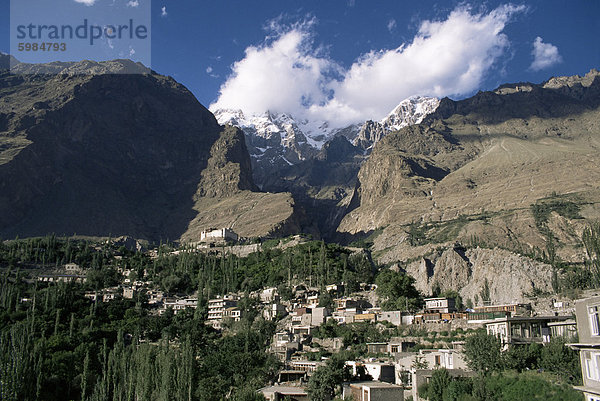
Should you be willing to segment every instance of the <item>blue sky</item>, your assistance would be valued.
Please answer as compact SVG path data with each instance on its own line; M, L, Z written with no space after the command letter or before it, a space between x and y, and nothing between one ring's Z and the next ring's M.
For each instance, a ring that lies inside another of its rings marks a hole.
M161 74L170 75L188 87L205 106L237 107L258 112L265 108L293 113L306 117L329 119L341 124L367 117L379 118L405 97L418 94L462 98L481 90L491 89L505 82L528 81L539 82L555 75L584 74L592 68L600 68L600 1L593 0L506 2L495 1L475 2L440 1L298 0L228 0L214 1L192 0L153 0L152 5L152 68ZM1 0L0 25L0 51L9 52L9 1ZM80 3L95 0L79 0L79 7L96 7Z

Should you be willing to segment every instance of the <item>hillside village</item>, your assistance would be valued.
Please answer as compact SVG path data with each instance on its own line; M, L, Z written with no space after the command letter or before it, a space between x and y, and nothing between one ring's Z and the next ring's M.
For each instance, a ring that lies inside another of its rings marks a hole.
M382 309L383 301L376 283L361 283L357 291L349 292L342 281L316 287L307 282L288 282L289 287L266 287L253 291L216 294L207 299L200 299L197 291L193 293L168 292L152 281L147 268L141 277L132 269L118 266L121 257L115 254L118 276L116 285L85 292L84 296L92 303L109 303L119 299L135 300L147 305L149 312L158 316L200 312L204 308L204 324L221 333L235 332L243 318L262 319L275 323L275 332L270 339L267 349L280 363L277 373L261 391L267 399L275 401L287 397L297 400L308 400L307 385L311 376L335 354L345 350L355 350L355 358L345 362L353 377L364 379L346 383L343 392L344 397L368 391L371 396L360 400L422 399L418 390L429 383L435 371L442 368L452 377L473 377L478 374L470 368L463 352L465 341L471 334L484 332L498 338L504 350L516 345L538 344L545 345L557 340L569 343L577 343L578 333L575 309L576 300L554 296L532 297L531 302L495 305L486 300L482 293L480 305L464 305L459 297L446 296L424 297L418 307L411 305L401 310ZM260 244L236 245L237 235L229 228L203 232L201 242L169 252L174 256L196 252L221 255L231 252L248 255L244 248L260 251ZM72 283L83 284L87 281L86 270L75 263L69 263L38 275L35 279L42 283ZM152 261L160 257L158 250L150 250L145 252ZM141 244L124 239L122 244L142 250ZM375 334L376 341L363 334L366 329ZM352 338L362 332L362 339Z

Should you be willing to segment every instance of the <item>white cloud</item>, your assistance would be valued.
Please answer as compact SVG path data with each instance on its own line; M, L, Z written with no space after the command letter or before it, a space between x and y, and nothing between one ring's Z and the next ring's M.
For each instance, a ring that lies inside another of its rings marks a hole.
M537 71L547 68L555 64L562 62L562 58L559 52L557 47L549 43L543 43L542 38L537 36L533 43L533 47L532 54L534 58L532 63L529 68L532 70Z
M402 100L413 95L445 96L467 94L478 89L486 73L493 67L509 46L508 38L501 32L512 16L526 8L505 5L486 13L473 13L469 7L458 7L444 20L422 22L418 31L410 43L405 43L394 49L372 51L359 57L349 68L344 69L313 45L311 30L313 22L298 24L286 30L275 30L276 35L267 38L263 44L247 48L243 59L233 64L231 77L220 87L220 96L210 109L227 108L241 109L247 112L288 112L298 117L331 121L331 125L340 127L350 123L382 118Z
M92 6L98 0L75 0L75 2L83 4L87 6Z
M206 73L208 74L212 73L213 69L210 65L209 67L206 68Z
M134 7L134 8L139 6L139 1L137 0L130 0L127 4L128 7Z
M163 6L161 9L161 17L166 17L168 14L166 10L166 6Z
M333 65L329 59L316 55L304 23L289 31L281 34L272 42L259 46L250 46L245 51L245 57L232 66L233 73L220 89L220 96L217 102L210 107L214 109L223 108L233 108L258 113L268 110L279 112L293 112L297 114L309 105L322 103L327 100L324 91L327 82L324 77Z
M397 24L395 19L390 19L387 25L387 28L390 33L396 28Z

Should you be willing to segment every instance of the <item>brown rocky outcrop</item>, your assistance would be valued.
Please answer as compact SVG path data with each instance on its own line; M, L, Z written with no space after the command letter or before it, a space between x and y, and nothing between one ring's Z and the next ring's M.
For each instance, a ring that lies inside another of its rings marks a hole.
M494 304L526 302L529 296L538 293L552 292L551 283L552 269L550 265L544 264L499 248L491 249L476 248L467 250L460 248L450 248L438 254L432 255L409 264L406 269L408 273L416 278L416 287L425 294L431 294L435 291L455 290L459 292L464 301L469 300L481 303L485 286L489 287L489 300Z

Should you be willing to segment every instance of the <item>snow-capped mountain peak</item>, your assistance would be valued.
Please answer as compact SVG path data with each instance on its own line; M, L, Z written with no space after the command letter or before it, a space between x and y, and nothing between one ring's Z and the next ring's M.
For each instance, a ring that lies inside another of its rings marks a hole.
M411 125L418 124L429 114L433 113L437 108L440 102L438 98L417 96L413 96L404 100L385 118L380 123L383 125L389 130L396 130Z
M389 132L411 125L420 123L425 116L435 111L439 104L439 99L428 97L415 96L404 100L387 116L379 122L369 121L362 124L355 124L342 128L331 127L328 121L320 121L297 118L291 114L266 111L262 113L246 113L242 110L226 109L213 110L214 114L220 124L229 124L240 127L246 134L248 147L255 164L267 163L273 166L281 163L285 165L294 164L313 156L330 140L339 135L343 135L355 145L365 149L369 149Z

